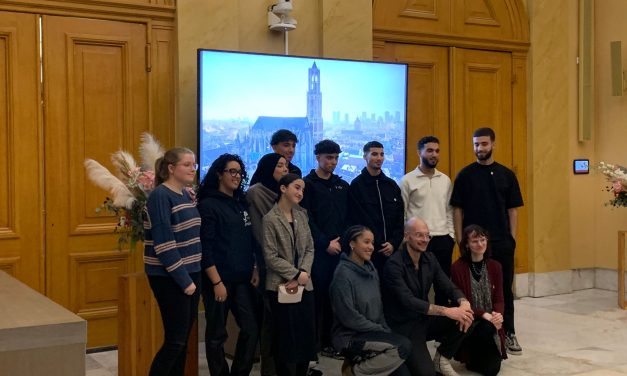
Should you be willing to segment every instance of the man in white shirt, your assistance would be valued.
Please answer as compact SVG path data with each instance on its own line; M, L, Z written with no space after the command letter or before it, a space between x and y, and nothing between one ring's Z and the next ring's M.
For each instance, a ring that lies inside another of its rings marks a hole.
M405 208L405 220L414 217L421 218L426 222L429 229L431 238L427 250L435 255L443 271L450 277L450 271L452 260L452 254L455 242L454 238L453 209L449 203L452 191L452 185L449 177L436 169L440 154L439 141L435 136L427 136L420 139L417 145L420 164L415 170L408 173L402 178L400 186ZM435 305L449 306L447 296L435 289Z

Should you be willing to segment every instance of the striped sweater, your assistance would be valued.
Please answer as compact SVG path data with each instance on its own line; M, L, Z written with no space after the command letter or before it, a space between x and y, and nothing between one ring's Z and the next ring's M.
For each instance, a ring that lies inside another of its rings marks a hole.
M160 276L171 276L183 290L193 282L189 273L200 272L200 263L202 256L202 249L199 235L201 220L195 204L185 190L182 195L172 191L164 185L160 185L151 192L147 201L144 228L145 239L144 246L144 261L146 274Z

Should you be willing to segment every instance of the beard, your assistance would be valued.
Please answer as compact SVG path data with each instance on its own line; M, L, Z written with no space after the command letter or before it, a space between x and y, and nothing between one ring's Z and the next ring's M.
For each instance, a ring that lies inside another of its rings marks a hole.
M421 157L421 163L426 167L430 169L432 169L436 168L437 164L438 164L438 160L434 161L436 162L432 164L428 159L424 158Z
M478 160L483 161L488 160L491 158L492 154L492 149L491 149L482 156L477 151L475 154Z

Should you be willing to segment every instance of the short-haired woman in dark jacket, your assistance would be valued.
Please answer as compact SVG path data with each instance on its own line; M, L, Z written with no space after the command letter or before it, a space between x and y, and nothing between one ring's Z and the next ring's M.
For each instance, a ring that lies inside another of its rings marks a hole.
M255 263L252 229L247 203L244 196L242 186L248 178L244 164L238 155L223 154L213 162L201 184L198 194L198 209L202 217L201 238L203 249L208 257L203 260L202 292L205 309L206 324L205 337L207 362L211 375L249 375L253 366L254 356L258 335L256 294L255 289L259 281ZM227 315L231 311L240 330L230 372L226 361L223 347L228 335L226 329Z

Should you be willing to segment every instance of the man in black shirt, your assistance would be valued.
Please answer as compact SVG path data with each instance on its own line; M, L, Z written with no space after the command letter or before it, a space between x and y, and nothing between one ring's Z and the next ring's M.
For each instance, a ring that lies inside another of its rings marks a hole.
M455 356L465 337L466 332L473 322L473 312L469 302L443 271L434 254L426 251L430 240L429 228L423 220L414 217L409 219L404 226L405 244L389 258L382 274L382 293L386 320L393 331L410 339L412 344L411 352L405 363L413 376L433 375L436 371L444 375L457 375L449 360ZM428 295L432 286L438 289L448 299L458 306L450 307L430 304ZM438 339L441 343L432 362L426 343L430 339Z
M307 210L315 251L311 275L314 286L314 295L316 303L316 316L317 342L318 348L323 356L338 356L332 346L331 339L331 329L333 318L330 302L329 289L334 272L339 260L341 248L339 239L346 227L346 220L349 184L339 176L333 173L338 163L339 155L341 151L338 144L330 140L323 140L316 144L314 151L318 165L316 169L311 171L304 179L306 186L303 199L300 205Z
M490 244L493 258L501 263L503 275L503 289L505 304L505 310L503 327L506 333L506 348L509 354L522 355L522 350L516 338L514 324L514 307L512 286L514 275L514 262L515 240L517 224L517 208L523 205L523 201L517 179L513 171L506 167L494 161L492 155L496 133L490 128L478 128L473 135L473 144L477 161L463 168L456 177L450 202L454 209L454 219L455 235L461 239L462 229L471 224L475 224L487 229L490 235Z
M379 272L383 271L383 266L388 257L400 246L403 238L404 206L400 189L395 181L385 175L381 168L385 158L383 145L375 140L364 144L363 151L367 165L355 179L351 182L349 190L349 221L351 225L364 225L372 230L375 238L374 245L375 251L371 260Z
M298 176L302 176L302 173L299 167L298 167L291 162L294 156L295 152L296 145L298 142L297 136L289 130L285 129L280 129L272 134L270 143L272 148L274 152L280 154L287 160L289 173L297 174Z

